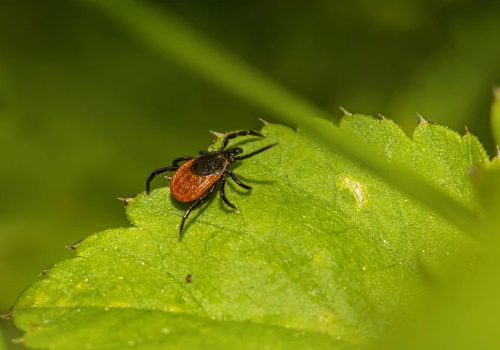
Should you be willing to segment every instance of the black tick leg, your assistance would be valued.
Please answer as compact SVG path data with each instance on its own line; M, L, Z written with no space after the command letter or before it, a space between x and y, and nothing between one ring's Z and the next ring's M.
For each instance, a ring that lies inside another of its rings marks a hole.
M248 154L242 156L238 156L233 159L237 160L241 160L249 158L264 151L273 147L277 145L279 143L273 143L275 144L271 144L257 150Z
M182 156L184 157L179 157L174 159L172 163L172 166L168 167L165 167L154 170L148 178L146 182L146 194L149 194L150 190L150 185L151 181L155 178L156 175L166 172L170 171L174 171L178 169L180 165L178 163L180 162L189 160L193 158L195 158L191 156Z
M224 202L230 207L236 211L238 211L237 210L236 206L231 203L227 198L225 194L225 185L226 183L225 174L223 174L220 181L221 183L220 191L220 195Z
M149 194L150 190L150 185L151 181L155 178L156 175L166 172L170 171L174 171L178 169L178 166L171 166L169 167L165 167L154 170L148 178L146 182L146 194Z
M189 156L182 156L184 157L179 157L174 159L172 163L172 166L175 167L179 167L179 162L186 161L191 159L195 157Z
M185 222L192 210L203 203L206 198L210 196L213 192L217 185L217 182L211 187L199 198L188 208L183 217L181 221L179 233L179 242L181 241L183 237L182 232Z
M252 186L247 185L242 183L236 176L232 171L228 170L226 170L226 173L228 173L236 184L240 185L239 186L248 190L252 189Z
M230 139L233 139L237 137L242 136L250 135L259 137L263 137L265 136L256 131L248 130L242 130L244 131L240 131L228 134L225 136L219 149L219 151L221 151L225 149Z

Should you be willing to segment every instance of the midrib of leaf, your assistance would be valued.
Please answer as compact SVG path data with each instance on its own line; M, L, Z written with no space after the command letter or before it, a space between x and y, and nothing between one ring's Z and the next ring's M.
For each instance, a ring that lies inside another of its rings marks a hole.
M420 201L452 224L473 236L477 236L477 214L408 170L399 164L383 160L367 147L361 144L351 137L340 132L337 127L320 119L328 120L330 115L306 101L290 93L272 81L259 71L185 25L165 10L157 8L151 4L130 0L88 0L122 25L146 44L165 57L174 60L179 64L240 97L260 107L287 122L298 124L312 132L318 140L336 152L342 154L352 160L363 164L385 180Z

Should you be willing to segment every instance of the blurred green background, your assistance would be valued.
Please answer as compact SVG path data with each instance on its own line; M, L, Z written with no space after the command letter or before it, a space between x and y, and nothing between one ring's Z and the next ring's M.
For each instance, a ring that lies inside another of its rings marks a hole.
M145 179L153 169L170 164L172 158L206 149L213 139L207 130L259 129L258 117L274 122L273 116L268 115L167 61L148 49L84 1L51 0L39 1L0 1L0 246L0 313L6 312L23 289L36 280L42 270L60 260L73 257L74 253L64 248L82 238L107 228L128 225L121 202L115 199L143 192ZM448 126L462 133L465 125L483 141L491 155L495 150L488 127L492 87L500 82L500 8L497 1L438 0L324 1L198 1L155 1L159 6L167 8L193 27L230 49L286 87L330 112L334 121L339 119L341 106L352 112L386 116L397 121L409 134L417 122L416 111L431 120ZM0 325L7 338L20 336L11 323L1 320ZM22 346L9 344L14 350Z

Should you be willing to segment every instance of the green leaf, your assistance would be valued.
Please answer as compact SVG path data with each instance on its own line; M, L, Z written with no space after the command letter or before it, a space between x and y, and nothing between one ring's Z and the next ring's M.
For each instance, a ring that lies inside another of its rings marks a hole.
M270 79L260 71L186 25L175 16L164 9L149 3L130 0L110 0L106 1L90 0L90 2L145 44L166 58L171 59L197 75L256 105L264 110L293 125L299 125L313 133L317 140L335 152L347 157L353 161L362 163L369 169L422 203L465 232L473 236L477 236L477 218L474 212L452 199L437 188L431 187L417 174L410 172L393 162L384 162L382 158L376 156L372 149L341 132L332 124L324 121L330 119L330 114L287 90Z
M279 349L326 348L337 349L376 339L400 322L410 318L412 304L424 293L429 277L441 274L446 266L457 260L469 260L477 253L478 244L446 221L370 173L364 167L330 151L300 128L296 131L280 125L268 124L261 131L269 136L265 139L243 138L231 142L248 152L277 141L277 146L236 165L233 170L243 182L255 187L249 193L229 181L226 195L239 208L239 214L233 213L217 195L190 216L183 240L178 243L178 225L187 206L173 201L167 187L154 190L150 195L140 194L129 202L127 214L134 227L107 230L91 236L75 246L77 258L59 263L48 270L46 278L36 283L22 294L12 311L16 324L26 332L25 341L28 346L56 349L122 349L129 345L142 349L183 348L245 349L270 347ZM478 208L470 177L471 166L489 162L485 151L473 134L461 136L444 127L422 122L410 140L391 120L355 115L342 118L340 131L371 147L376 154L403 165L472 211Z
M494 99L491 109L491 122L493 133L494 139L498 146L499 144L500 146L500 87L498 87L494 89L494 95L493 93Z
M497 232L500 225L500 163L497 157L489 166L478 169L474 182L482 209L480 228L483 234L484 240L481 257L472 264L468 261L464 261L459 264L435 285L433 291L419 306L419 315L406 324L400 331L390 337L388 341L377 348L384 349L496 349L500 348L500 339L498 335L498 315L500 311L500 300L497 295L500 288L500 273L498 267L500 263L500 237Z

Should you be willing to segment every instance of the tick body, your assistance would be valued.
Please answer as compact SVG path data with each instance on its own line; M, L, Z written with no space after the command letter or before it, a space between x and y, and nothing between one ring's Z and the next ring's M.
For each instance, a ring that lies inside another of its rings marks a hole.
M236 184L248 190L253 188L242 183L228 167L233 163L251 157L275 146L277 143L271 144L245 155L240 155L243 151L241 147L226 148L230 139L242 136L250 135L260 137L265 137L260 132L248 130L228 134L224 137L221 147L216 151L208 152L200 151L200 156L196 157L187 156L174 159L171 166L157 169L151 173L146 182L146 193L149 194L150 184L156 175L170 171L175 171L170 183L170 191L173 198L180 202L194 202L186 211L181 221L179 233L179 240L182 240L182 232L185 222L192 210L204 202L214 191L219 184L220 196L227 205L235 210L237 208L226 198L225 191L226 175L229 175ZM184 161L182 165L178 164Z
M229 162L222 153L217 151L208 153L192 159L181 165L175 172L170 183L170 187L171 195L177 200L181 202L190 202L199 198L211 187L219 180L226 170Z

